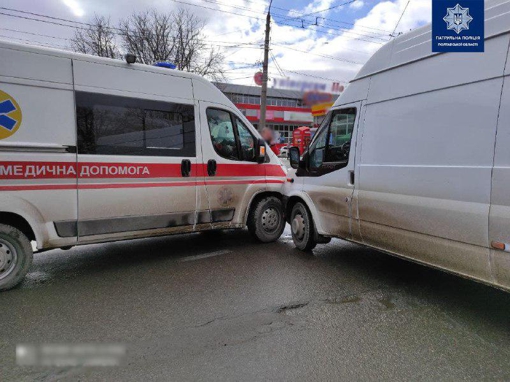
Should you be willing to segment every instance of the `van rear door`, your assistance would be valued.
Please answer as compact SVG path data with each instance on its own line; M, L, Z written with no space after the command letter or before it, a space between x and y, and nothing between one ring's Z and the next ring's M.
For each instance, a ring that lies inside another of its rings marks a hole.
M39 248L73 245L76 241L76 235L62 236L59 228L59 221L68 221L74 228L77 218L76 165L74 119L73 84L71 59L32 52L30 48L2 46L0 50L0 191L0 211L19 214L29 221L37 235Z

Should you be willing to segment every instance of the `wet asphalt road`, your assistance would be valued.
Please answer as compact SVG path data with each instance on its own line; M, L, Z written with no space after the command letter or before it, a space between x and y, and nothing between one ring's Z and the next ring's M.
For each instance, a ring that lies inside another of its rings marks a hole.
M279 242L266 245L256 244L245 230L178 236L87 246L66 251L56 250L36 255L33 268L20 288L0 294L0 381L91 380L138 381L160 380L247 381L271 380L510 380L510 294L339 240L318 247L311 255L294 250L288 231ZM15 345L19 343L124 343L127 347L127 356L120 367L47 368L15 366Z

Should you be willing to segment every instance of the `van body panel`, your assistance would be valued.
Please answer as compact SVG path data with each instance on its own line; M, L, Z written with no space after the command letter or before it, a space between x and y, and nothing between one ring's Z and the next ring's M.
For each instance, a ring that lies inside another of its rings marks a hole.
M493 282L489 260L489 249L460 242L422 234L417 232L408 231L378 224L362 221L364 244L385 251L416 261L465 276L489 283Z
M47 226L45 219L37 207L28 201L33 194L37 195L37 192L30 191L11 193L3 191L2 192L0 200L0 211L19 215L27 221L33 229L37 245L37 248L44 248L51 241L50 236L55 240L57 236L54 229L51 225ZM70 243L72 240L67 239ZM53 234L48 233L53 231Z
M215 86L209 82L201 78L193 78L192 82L193 84L193 89L195 97L198 101L202 101L209 102L226 106L231 108L236 109L235 105Z
M507 32L510 24L510 0L492 0L486 2L485 13L485 32L486 38L499 34Z
M510 42L509 45L509 50L507 56L506 63L505 72L504 72L507 77L510 75Z
M71 60L68 58L51 56L40 52L39 53L18 49L14 46L8 46L4 47L0 44L0 59L1 75L7 77L30 79L49 83L72 84L72 75Z
M412 95L471 83L501 76L503 72L508 51L508 46L510 35L506 34L485 41L485 50L492 56L489 61L484 54L474 53L452 54L438 54L416 62L411 65L405 65L395 69L386 71L372 77L370 92L367 103L369 104ZM456 93L459 100L459 94L465 91L476 91L476 88L454 90L452 94ZM449 98L443 97L441 102L448 102ZM430 46L426 44L425 46L430 50ZM475 66L477 70L471 70ZM439 98L443 96L438 93ZM466 62L471 63L466 66ZM419 78L416 77L419 72Z
M436 55L443 55L431 51L430 47L431 43L431 25L429 24L397 37L381 47L367 62L360 70L352 82L353 83L361 79L401 66L429 58ZM491 38L509 31L510 21L510 0L489 0L485 2L485 42L487 43ZM458 55L464 58L473 56L473 53L465 53ZM424 78L421 74L419 78ZM338 101L342 102L340 98Z
M473 273L473 277L487 279L485 266L489 261L487 226L490 202L490 184L499 99L502 77L495 79L379 103L367 106L360 166L359 186L359 208L361 231L364 243L408 256L417 257L423 256L421 260L440 267L450 267L454 272L467 273L466 262L484 267ZM471 244L465 258L451 251L460 247L453 242L463 243L462 249ZM424 235L422 241L430 243L427 249L421 248L416 236ZM415 240L417 248L410 251L411 239ZM451 99L455 99L455 110L450 109ZM471 258L475 253L480 257L476 262ZM437 252L428 252L433 246Z
M494 242L505 243L508 249L504 251L496 250L491 250L491 257L495 279L496 283L510 289L510 181L510 76L506 76L505 79L501 102L498 126L496 148L492 184L491 204L489 226L489 241Z
M9 144L18 145L26 143L36 143L42 146L47 145L57 147L76 146L76 133L73 129L68 128L69 124L75 124L74 111L74 95L72 89L55 89L52 84L46 83L45 87L25 85L11 82L10 78L4 76L0 82L1 86L0 90L8 94L18 102L22 115L22 123L17 132L13 135L0 141L0 145L5 143ZM45 126L51 126L51 128L42 128Z
M342 95L339 99L342 98L341 103L337 101L334 107L336 108L344 105L361 101L367 99L368 94L370 86L371 78L366 78L355 83L349 84L346 89Z
M431 29L426 26L416 29L411 33L405 34L394 40L391 50L391 54L388 67L394 67L414 61L418 57L426 57L438 54L431 52Z
M67 172L76 165L76 154L66 151L76 145L74 105L74 95L72 87L72 68L70 59L21 50L14 46L0 46L0 89L19 105L21 123L16 133L0 141L0 191L2 195L0 203L0 211L15 213L23 217L31 226L35 235L38 248L65 245L76 243L76 237L60 238L56 232L52 222L64 219L76 222L77 216L77 205L76 174Z
M134 92L162 97L183 98L189 100L193 100L193 94L191 84L191 79L175 76L168 74L155 75L149 71L139 70L139 66L132 66L126 63L120 63L114 66L101 63L88 62L77 60L73 60L74 68L75 89L82 90L81 86L99 89L111 89L120 92Z
M356 82L356 80L363 79L372 74L379 71L384 69L390 66L392 57L392 51L394 43L398 39L393 39L384 45L374 53L358 72L350 86ZM344 91L337 101L344 102L339 99L344 97L347 93L347 91ZM403 38L402 36L399 38Z

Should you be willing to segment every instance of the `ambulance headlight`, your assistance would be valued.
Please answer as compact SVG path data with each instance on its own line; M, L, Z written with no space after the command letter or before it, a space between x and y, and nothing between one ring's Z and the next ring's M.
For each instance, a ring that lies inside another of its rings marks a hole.
M134 64L136 61L136 55L131 53L128 53L125 55L125 59L128 64Z

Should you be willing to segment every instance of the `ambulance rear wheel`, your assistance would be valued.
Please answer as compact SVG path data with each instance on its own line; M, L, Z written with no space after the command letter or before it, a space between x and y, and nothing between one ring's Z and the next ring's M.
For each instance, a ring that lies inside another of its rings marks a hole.
M0 224L0 291L7 290L12 288L21 282L27 273L33 261L33 251L29 239L20 231L12 226Z
M259 200L250 213L248 220L248 228L250 233L258 240L265 243L273 242L279 239L283 232L285 227L285 223L282 202L276 197L269 197Z
M292 209L290 222L293 241L297 248L303 251L311 251L317 244L315 237L315 228L311 214L305 205L301 203L297 203Z

